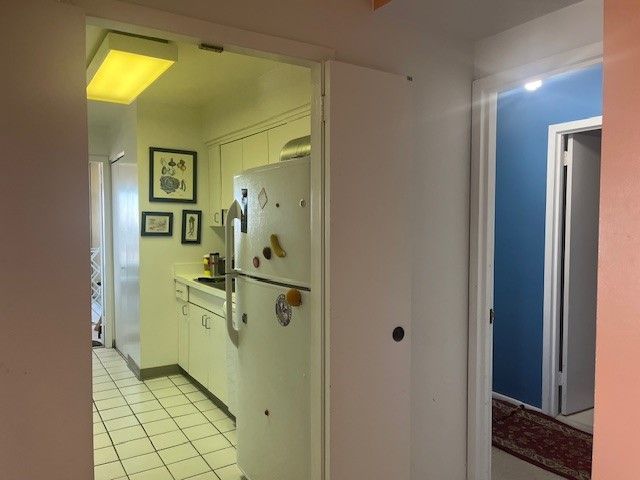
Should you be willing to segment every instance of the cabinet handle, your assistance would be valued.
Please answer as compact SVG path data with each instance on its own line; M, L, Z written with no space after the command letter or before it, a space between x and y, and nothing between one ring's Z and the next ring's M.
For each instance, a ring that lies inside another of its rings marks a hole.
M215 223L219 223L219 214L220 216L219 212L215 212L214 215L214 221Z
M204 328L205 317L203 314L201 317L201 326L203 326Z
M209 323L210 317L206 317L205 320L205 327L208 331L210 328Z
M187 310L186 312L187 306L185 303L183 306L182 304L182 313L183 315L187 315Z

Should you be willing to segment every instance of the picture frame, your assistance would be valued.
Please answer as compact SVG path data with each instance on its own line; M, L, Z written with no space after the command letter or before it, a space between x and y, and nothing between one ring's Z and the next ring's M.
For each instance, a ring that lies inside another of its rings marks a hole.
M141 229L141 236L152 236L159 237L157 236L171 237L173 234L173 212L156 212L147 211L142 212Z
M157 147L149 147L149 202L197 203L197 152L195 151L173 149Z
M182 217L181 242L183 244L201 244L202 226L202 210L182 210Z

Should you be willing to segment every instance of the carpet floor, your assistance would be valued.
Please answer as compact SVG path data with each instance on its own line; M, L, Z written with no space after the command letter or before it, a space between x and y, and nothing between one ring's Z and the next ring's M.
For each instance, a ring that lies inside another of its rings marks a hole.
M562 477L573 480L591 480L592 435L567 425L541 413L530 410L499 400L493 399L493 445L498 448L512 455Z

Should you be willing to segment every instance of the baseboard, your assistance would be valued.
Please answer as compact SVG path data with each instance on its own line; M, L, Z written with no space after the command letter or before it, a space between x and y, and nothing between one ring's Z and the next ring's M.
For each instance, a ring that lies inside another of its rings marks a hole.
M182 373L180 367L176 364L172 364L174 365L169 365L140 369L138 378L142 381L165 376L174 375Z
M128 367L134 374L138 380L141 380L140 376L141 372L140 368L130 355L127 355L126 360L125 358Z
M185 370L178 366L180 371L179 373L186 377L210 400L220 409L227 414L227 416L231 418L235 421L236 419L234 415L229 411L227 406L217 397L213 394L205 387L192 377Z
M190 382L196 386L200 391L220 409L226 413L228 417L232 418L235 422L235 417L228 409L225 403L209 391L206 387L201 384L186 372L183 368L176 364L156 367L147 368L141 369L131 357L127 355L126 362L128 367L134 374L138 380L143 381L155 378L179 374L188 378Z
M517 406L522 406L529 410L532 410L537 412L544 413L542 409L538 407L533 406L518 400L496 392L492 392L492 398L510 403Z

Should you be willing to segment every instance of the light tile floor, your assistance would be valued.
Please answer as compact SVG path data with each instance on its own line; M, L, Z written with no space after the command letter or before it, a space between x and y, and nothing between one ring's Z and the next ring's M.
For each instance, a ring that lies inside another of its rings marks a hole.
M95 480L129 479L134 480L239 480L243 478L236 464L236 434L234 422L183 375L175 375L158 378L143 382L137 380L122 358L115 350L101 348L93 350L93 398L94 464Z

